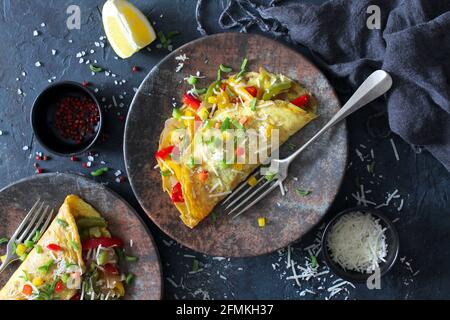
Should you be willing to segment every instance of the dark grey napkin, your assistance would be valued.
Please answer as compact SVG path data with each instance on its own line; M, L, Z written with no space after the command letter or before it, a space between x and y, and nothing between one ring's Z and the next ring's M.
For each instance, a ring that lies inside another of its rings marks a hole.
M310 49L315 61L330 76L332 82L346 80L354 89L373 71L380 68L390 72L395 83L387 96L388 113L391 130L413 145L425 146L450 172L450 0L337 0L329 1L320 6L310 5L297 2L275 1L267 5L249 0L229 0L219 20L222 27L240 27L244 33L249 26L256 25L262 30L279 36L286 35L294 42L305 46ZM374 13L366 11L371 4L380 7L381 29L368 29L366 20ZM205 30L199 22L199 31Z

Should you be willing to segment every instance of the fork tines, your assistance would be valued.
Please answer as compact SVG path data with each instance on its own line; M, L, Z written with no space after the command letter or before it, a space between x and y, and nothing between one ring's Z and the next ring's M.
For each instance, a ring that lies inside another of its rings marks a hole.
M243 207L241 210L234 215L233 219L237 217L250 208L258 202L279 185L278 176L276 175L271 179L267 179L267 177L261 174L259 169L258 172L253 176L257 181L257 183L253 185L249 184L248 180L244 182L236 189L225 199L223 200L222 205L224 205L230 202L225 208L225 212L229 215L235 212ZM249 195L246 197L244 196ZM242 206L246 205L245 207Z
M39 200L36 201L36 202L25 217L11 238L13 241L20 243L33 238L37 230L42 234L46 230L51 221L53 216L54 210L49 210L49 206Z

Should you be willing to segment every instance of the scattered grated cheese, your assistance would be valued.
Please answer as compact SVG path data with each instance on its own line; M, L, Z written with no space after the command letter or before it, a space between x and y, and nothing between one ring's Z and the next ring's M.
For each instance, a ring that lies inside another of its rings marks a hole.
M213 194L209 194L210 199L211 198L215 197L219 197L227 195L233 192L229 191L228 191L226 192L219 193Z
M392 146L392 150L393 149L396 160L399 161L399 159L400 161L399 156L395 143L391 137L390 141Z

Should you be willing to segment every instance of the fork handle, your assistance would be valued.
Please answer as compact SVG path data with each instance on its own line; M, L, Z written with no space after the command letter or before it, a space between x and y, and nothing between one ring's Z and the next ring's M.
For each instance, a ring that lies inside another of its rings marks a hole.
M328 129L341 121L351 114L385 93L392 87L392 79L390 75L383 70L377 70L370 75L359 87L347 102L332 118L326 125L309 140L293 153L293 154L281 161L290 163L307 147L324 133Z

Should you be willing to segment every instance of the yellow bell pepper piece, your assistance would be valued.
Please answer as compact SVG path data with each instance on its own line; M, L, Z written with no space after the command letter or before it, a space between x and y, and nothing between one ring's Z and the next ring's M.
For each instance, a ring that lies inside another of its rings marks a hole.
M215 104L217 103L217 98L215 96L211 96L209 97L208 98L208 103Z
M121 296L124 296L125 294L125 290L123 285L122 282L117 282L115 285L115 289L117 289L117 293Z
M233 87L234 91L245 101L252 101L254 97L243 87Z
M264 228L266 225L266 218L264 217L259 217L258 220L258 225L260 228Z
M253 187L258 183L257 179L253 176L252 176L248 179L247 183L252 187Z
M16 254L20 257L25 254L27 249L25 245L23 244L18 244L16 248Z
M266 128L266 135L269 139L271 137L273 128L275 128L270 124L268 124Z
M205 120L208 119L209 115L209 113L206 107L201 107L197 112L198 115L203 122Z
M42 278L41 277L37 277L33 279L32 284L36 287L37 287L41 286L44 282Z
M218 108L221 109L225 108L230 104L228 95L225 91L221 91L219 95L217 96L217 100Z

